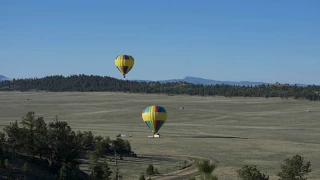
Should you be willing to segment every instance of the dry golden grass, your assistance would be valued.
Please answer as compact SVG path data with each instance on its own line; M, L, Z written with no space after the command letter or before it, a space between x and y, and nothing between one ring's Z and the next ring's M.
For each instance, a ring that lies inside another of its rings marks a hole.
M320 103L301 100L290 100L275 98L240 98L206 97L176 96L96 92L89 93L71 92L52 93L48 92L0 92L0 125L4 125L19 119L28 111L35 111L37 115L45 117L46 122L52 120L55 115L59 116L60 120L67 121L74 130L90 130L97 134L114 138L119 133L131 134L132 138L128 138L132 146L133 151L139 154L149 154L190 155L207 157L218 161L218 168L216 172L220 180L236 179L235 170L246 164L255 164L263 171L270 175L272 180L277 178L273 174L278 171L283 159L298 154L304 157L306 161L311 161L313 171L310 174L309 179L319 179L320 175ZM141 112L147 105L163 105L168 112L168 120L160 130L161 138L147 138L151 133L141 118ZM185 110L180 110L179 106L184 106ZM165 167L166 163L161 164Z

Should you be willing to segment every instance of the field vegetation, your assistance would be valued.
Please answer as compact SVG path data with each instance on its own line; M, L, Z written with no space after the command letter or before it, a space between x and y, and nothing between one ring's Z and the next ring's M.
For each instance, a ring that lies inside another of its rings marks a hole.
M43 117L46 123L53 122L57 114L60 120L67 122L74 131L92 131L94 135L115 139L119 133L133 136L122 139L129 141L132 151L138 155L184 155L205 157L214 161L217 166L213 173L220 179L237 179L237 170L244 165L256 165L261 172L268 175L272 179L278 179L276 172L281 170L280 165L284 159L299 154L312 163L311 172L307 175L308 179L318 179L320 175L320 153L319 112L320 104L312 101L276 98L239 98L186 96L180 95L175 96L147 94L97 92L0 92L0 124L4 127L17 120L29 111L35 111L38 117ZM168 120L160 130L161 138L147 138L151 133L140 117L142 109L152 104L161 105L168 111ZM137 177L152 162L160 173L179 170L186 158L170 160L166 159L141 158L138 162L144 166L140 171L136 169ZM119 173L125 173L130 165L120 162ZM89 164L81 164L80 167L88 171ZM109 161L110 169L114 171L113 162ZM131 156L126 162L134 161ZM180 109L183 105L184 109Z

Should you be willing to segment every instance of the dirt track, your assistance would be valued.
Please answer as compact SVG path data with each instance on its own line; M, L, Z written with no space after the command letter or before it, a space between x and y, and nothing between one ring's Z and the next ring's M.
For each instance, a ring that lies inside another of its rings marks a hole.
M168 174L164 174L160 176L153 176L152 179L159 180L165 180L184 179L188 179L190 175L194 174L195 173L199 172L197 167L196 166L194 161L191 166L185 169L174 172ZM144 154L140 156L144 156L165 157L183 157L197 159L204 159L204 157L195 156L181 155L159 155L147 154L149 155Z
M180 179L185 178L187 179L190 175L198 172L198 171L197 167L193 164L191 167L187 168L184 170L183 171L168 175L164 175L161 177L157 177L159 178L154 177L155 180L172 180L178 178Z

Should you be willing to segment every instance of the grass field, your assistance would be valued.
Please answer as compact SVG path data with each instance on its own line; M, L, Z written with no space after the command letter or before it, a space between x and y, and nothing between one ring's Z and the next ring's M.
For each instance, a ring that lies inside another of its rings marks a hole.
M115 139L118 132L132 135L129 139L133 151L138 154L151 154L190 155L206 157L216 160L219 166L215 172L221 180L236 179L236 170L244 164L256 164L263 172L269 174L272 180L277 178L274 174L278 169L284 158L299 154L312 164L309 179L320 179L320 102L313 102L302 100L289 100L277 98L239 98L151 95L142 94L86 92L53 93L49 92L0 92L0 125L6 125L18 119L28 111L35 111L38 116L43 116L46 121L51 121L56 114L60 120L67 121L74 130L90 130L97 134ZM160 130L161 138L147 138L151 133L141 118L141 112L147 105L162 105L168 112L168 120ZM165 170L168 163L156 164ZM180 110L179 106L184 106L185 110Z

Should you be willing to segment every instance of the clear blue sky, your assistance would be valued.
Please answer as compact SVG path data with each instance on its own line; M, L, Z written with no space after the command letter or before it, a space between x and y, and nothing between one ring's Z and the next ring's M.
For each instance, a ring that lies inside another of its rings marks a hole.
M237 81L244 80L253 81L320 84L320 0L314 0L207 0L119 0L115 1L103 0L90 1L86 0L54 0L50 1L38 0L0 0L0 74L12 78L39 77L51 75L89 74L110 76L118 78L123 78L114 65L114 58L120 54L131 54L135 59L135 66L127 76L128 79L137 79L160 80L192 76L218 80L228 80Z

